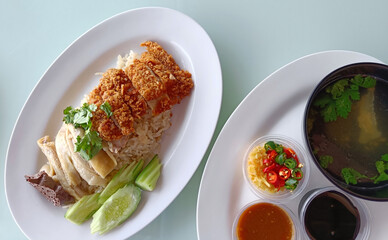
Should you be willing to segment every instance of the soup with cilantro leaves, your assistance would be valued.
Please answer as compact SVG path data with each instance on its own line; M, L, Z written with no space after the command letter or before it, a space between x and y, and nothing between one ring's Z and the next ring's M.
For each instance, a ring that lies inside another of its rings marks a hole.
M339 181L355 187L377 187L388 183L388 86L387 81L367 75L358 74L338 79L323 88L317 93L308 110L306 129L311 150L322 168Z

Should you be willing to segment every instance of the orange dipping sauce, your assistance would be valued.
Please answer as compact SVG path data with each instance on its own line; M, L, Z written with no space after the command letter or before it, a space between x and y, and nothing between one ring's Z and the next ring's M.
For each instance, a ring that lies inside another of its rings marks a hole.
M272 240L289 240L293 239L294 233L294 226L292 221L290 217L286 211L279 207L273 204L269 203L258 203L248 207L241 215L238 221L236 229L237 238L240 240L258 240L256 239L265 240L265 239Z

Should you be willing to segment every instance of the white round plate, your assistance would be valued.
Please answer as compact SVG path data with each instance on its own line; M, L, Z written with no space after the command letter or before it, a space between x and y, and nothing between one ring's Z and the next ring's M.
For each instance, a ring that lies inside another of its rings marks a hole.
M253 89L232 114L224 126L216 141L209 157L203 174L199 191L197 206L197 232L199 240L232 239L232 232L233 220L241 207L258 198L250 190L248 185L244 180L241 164L246 150L256 138L270 134L280 134L289 136L298 141L306 149L302 136L302 121L306 103L316 84L326 75L335 69L348 64L358 62L379 62L374 58L360 53L344 51L330 51L310 55L297 60L283 67L265 79ZM386 216L388 212L387 203L365 201L370 210L376 224L372 224L370 239L385 239L388 232L384 227ZM309 184L299 196L289 202L284 203L298 216L298 205L304 194L314 188L332 185L320 172L313 163L311 167Z
M174 200L191 178L200 163L213 135L219 114L222 96L222 80L219 59L213 43L207 34L195 21L183 14L174 10L163 8L144 8L128 11L113 17L99 24L84 34L67 48L49 68L35 87L21 111L10 140L5 169L5 185L7 200L13 216L20 228L29 239L124 239L137 232L153 220ZM164 134L160 155L163 163L162 175L154 192L144 192L140 203L134 215L117 228L102 236L90 234L90 221L79 226L65 220L64 215L66 210L52 205L24 180L24 174L34 174L47 161L35 142L44 135L49 135L54 138L62 122L63 109L70 105L79 106L81 99L98 84L99 76L94 75L116 65L116 59L119 54L123 55L131 50L138 52L145 51L138 45L145 40L157 41L172 55L180 66L192 73L195 86L191 94L173 109L172 127Z

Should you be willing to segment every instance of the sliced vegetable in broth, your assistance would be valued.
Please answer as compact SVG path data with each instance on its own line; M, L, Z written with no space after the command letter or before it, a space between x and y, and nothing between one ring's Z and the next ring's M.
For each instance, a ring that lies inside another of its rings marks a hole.
M388 180L388 175L386 172L388 168L388 162L385 162L382 156L387 156L388 150L388 129L386 124L388 117L388 83L381 79L363 75L355 75L347 78L342 78L332 83L320 90L308 111L308 118L307 122L308 136L313 152L322 167L337 179L348 184L367 186L380 183Z

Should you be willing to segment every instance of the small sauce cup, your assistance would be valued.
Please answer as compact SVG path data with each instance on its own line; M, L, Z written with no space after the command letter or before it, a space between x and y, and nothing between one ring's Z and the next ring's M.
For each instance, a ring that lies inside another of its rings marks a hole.
M363 202L352 197L348 194L341 190L333 186L315 189L314 189L309 192L304 196L300 202L299 207L299 218L304 239L316 239L312 236L309 236L308 231L312 235L314 235L314 233L310 231L306 225L311 224L311 217L310 221L306 222L306 215L311 213L306 213L312 201L316 199L320 196L324 195L328 193L338 195L333 197L342 202L343 206L347 205L347 208L351 208L351 211L356 212L357 226L356 232L358 232L354 240L365 240L369 239L370 229L371 228L370 223L371 218L369 210ZM328 214L337 219L336 223L338 224L341 220L339 218L345 214L336 215L336 213L330 213L331 209L324 209L321 203L318 208L322 211L329 212ZM326 219L320 212L317 216L320 224ZM334 239L336 234L334 226L330 233ZM324 225L329 226L333 224L333 220ZM320 232L319 236L323 236L324 232ZM323 231L321 227L318 231ZM338 206L333 206L331 207L335 208ZM349 221L346 221L348 225L349 225ZM329 199L324 201L330 201Z
M300 238L300 225L297 218L289 208L284 205L268 200L256 200L244 206L236 216L234 222L232 232L233 240L267 239L295 240Z

